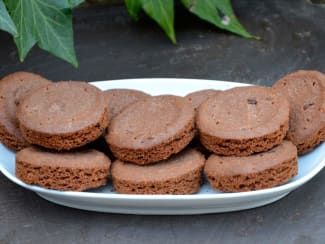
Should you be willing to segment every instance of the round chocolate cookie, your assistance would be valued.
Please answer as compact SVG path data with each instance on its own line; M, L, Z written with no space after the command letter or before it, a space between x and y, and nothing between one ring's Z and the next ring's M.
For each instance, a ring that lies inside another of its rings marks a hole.
M163 95L159 96L151 97L131 105L126 108L112 120L106 136L106 140L109 145L112 152L116 157L123 161L132 162L139 164L148 164L163 160L180 151L191 141L195 133L194 125L195 119L195 114L193 106L185 98L169 95Z
M286 76L277 81L273 86L277 90L283 94L289 101L290 105L290 117L289 130L286 138L290 140L298 147L298 154L303 154L309 152L316 146L325 140L325 75L316 71L305 71L301 70Z
M16 176L27 184L36 185L50 189L66 191L80 191L105 185L109 175L111 162L104 154L98 151L90 149L90 150L63 152L46 151L35 147L28 147L16 153Z
M107 100L109 108L109 118L110 120L118 114L126 107L130 104L132 104L140 100L143 100L151 96L141 91L129 89L109 89L111 90L106 90L105 89L104 94Z
M206 162L204 170L205 173L209 182L214 189L227 192L239 192L263 189L273 187L284 183L296 175L298 170L297 159L297 150L294 144L289 141L283 141L283 143L269 151L248 156L241 157L229 156L218 156L214 154L210 156Z
M268 87L250 86L245 87L239 87L221 92L216 96L211 97L199 107L197 118L197 126L199 130L201 143L208 149L213 152L220 155L237 156L246 156L251 154L268 150L281 143L288 129L289 119L289 104L283 95Z
M50 83L50 81L36 74L27 72L17 72L6 76L0 80L0 141L2 142L9 148L16 151L21 149L29 145L29 144L23 137L20 131L18 121L16 117L16 110L21 101L26 95L35 90L45 85Z
M219 93L220 91L212 89L207 89L205 90L201 90L190 93L185 96L185 98L189 100L191 102L195 109L198 109L199 106L210 97L215 95Z
M59 150L67 150L82 146L98 138L103 132L108 125L108 106L102 91L92 85L82 82L65 81L63 82L53 83L41 88L25 97L17 109L17 115L22 133L25 138L29 143L39 145L47 148Z
M212 89L208 89L204 90L201 90L190 93L185 96L185 98L189 100L195 108L196 112L200 105L210 97L218 94L220 91ZM201 143L199 139L199 135L198 131L197 131L193 140L191 141L190 146L192 148L194 148L204 154L206 157L210 155L212 153L204 147Z
M118 160L112 163L112 172L113 187L118 193L131 194L192 194L198 191L202 182L202 173L205 160L202 154L194 150L188 149L163 161L150 165L143 166L130 163L126 163Z

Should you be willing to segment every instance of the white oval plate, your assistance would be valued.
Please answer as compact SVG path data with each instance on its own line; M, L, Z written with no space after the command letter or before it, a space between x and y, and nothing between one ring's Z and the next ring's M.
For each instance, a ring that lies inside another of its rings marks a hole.
M27 185L15 177L15 154L0 143L0 170L5 176L15 183L25 188L35 192L40 196L52 202L66 206L80 209L104 212L109 212L131 214L155 214L159 215L168 214L192 214L215 213L242 210L265 205L271 203L280 199L315 176L325 165L325 143L323 143L310 153L299 158L298 163L298 175L293 178L287 183L280 186L262 190L238 193L224 193L213 190L206 181L201 189L197 194L189 195L136 195L118 194L114 193L110 183L106 186L91 191L81 192L65 192L47 189L36 186ZM153 95L166 94L185 95L196 90L213 88L223 90L238 86L244 86L249 84L237 83L218 81L187 79L153 79L135 79L93 82L94 85L104 90L115 88L128 88L141 90Z

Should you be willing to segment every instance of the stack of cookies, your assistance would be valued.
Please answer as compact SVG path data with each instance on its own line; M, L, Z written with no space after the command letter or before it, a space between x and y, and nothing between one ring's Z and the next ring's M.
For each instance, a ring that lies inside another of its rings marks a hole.
M200 140L203 146L214 153L207 160L205 167L205 173L208 180L214 189L228 192L247 191L256 190L275 186L284 183L297 174L297 151L295 146L289 141L284 141L289 125L289 114L290 110L289 103L283 95L268 87L249 86L247 87L240 87L221 92L216 96L210 98L199 107L197 118L197 126L199 130Z
M112 165L112 180L115 190L120 193L133 194L189 194L197 192L201 186L202 178L202 172L205 160L203 155L198 151L191 149L182 150L191 142L195 134L195 113L194 108L191 103L182 97L167 95L153 96L137 102L126 107L116 116L112 120L105 138L113 154L117 159Z
M16 176L28 184L34 184L52 189L81 191L87 189L105 185L110 171L110 159L100 152L90 149L77 149L98 138L108 126L108 107L102 91L84 82L61 82L53 83L35 74L20 72L7 76L0 81L1 106L3 109L1 115L1 140L13 150L20 150L16 155Z
M91 85L84 82L69 82L65 81L53 83L40 76L24 72L15 73L0 80L0 106L4 112L0 114L0 139L9 148L16 151L16 176L25 182L52 189L80 191L105 185L110 175L115 192L127 194L192 194L199 191L204 176L215 190L227 192L237 192L257 190L272 187L286 182L298 173L297 156L308 152L325 140L325 75L315 71L298 71L279 80L272 87L252 86L234 88L224 91L204 90L191 93L184 97L169 95L152 96L140 91L125 89L114 89L102 91ZM92 148L92 142L100 140L105 141L104 153Z
M199 130L200 140L204 147L213 153L206 161L204 172L209 182L214 189L227 192L236 192L257 190L272 187L284 183L297 174L297 154L302 155L310 151L325 140L325 75L316 71L299 71L288 75L277 81L272 88L266 87L241 87L228 90L210 98L199 107L196 123Z

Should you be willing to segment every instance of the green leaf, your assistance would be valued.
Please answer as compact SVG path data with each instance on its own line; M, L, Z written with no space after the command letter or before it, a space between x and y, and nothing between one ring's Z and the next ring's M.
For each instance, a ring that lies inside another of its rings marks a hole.
M16 0L14 1L8 1L8 7L12 14L13 20L17 27L18 33L18 37L15 38L15 42L18 48L20 60L23 61L30 49L37 43L39 47L64 60L72 64L77 68L78 64L74 48L73 39L72 20L71 9L59 9L56 1L52 0Z
M75 8L76 7L85 1L86 0L68 0L68 1L70 4L70 8Z
M0 29L6 31L14 36L18 35L17 34L17 30L16 27L7 11L7 10L4 4L3 0L0 0Z
M51 5L55 6L56 8L63 9L72 9L76 7L85 1L86 0L49 0L45 1L47 2Z
M129 13L133 19L138 20L138 15L141 9L142 9L141 0L125 0L125 4Z
M11 13L12 19L16 26L18 34L19 35L14 38L14 41L17 47L19 55L19 58L21 62L24 60L31 48L35 45L37 41L33 34L33 27L32 18L29 17L26 13L26 9L28 9L30 5L28 1L16 0L18 1L6 1L7 6L9 10Z
M163 29L167 35L172 41L174 43L176 43L176 37L174 29L174 1L172 0L141 0L144 11L160 25Z
M240 23L234 13L231 4L231 0L181 0L184 6L191 12L199 17L204 20L213 24L219 28L224 29L239 35L243 37L259 39L259 37L254 36L249 33Z
M261 39L259 37L251 35L241 24L238 20L234 13L231 3L231 0L213 0L214 3L218 10L220 10L223 15L222 21L221 22L223 25L224 29L228 30L236 34L238 34L244 37L257 39ZM226 26L225 23L229 23Z

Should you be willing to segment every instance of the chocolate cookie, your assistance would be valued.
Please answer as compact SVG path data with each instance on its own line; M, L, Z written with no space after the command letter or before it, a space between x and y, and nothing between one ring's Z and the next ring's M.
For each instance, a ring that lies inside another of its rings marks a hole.
M77 152L61 152L45 151L35 147L28 147L16 153L16 176L27 184L36 185L50 189L66 191L80 191L105 185L109 175L111 162L104 154L95 150L85 150Z
M111 121L106 139L113 154L122 161L133 162L139 164L148 164L163 160L180 151L191 141L195 133L194 126L194 120L195 114L193 106L185 98L169 95L162 95L160 96L150 97L131 105L126 108Z
M268 87L251 86L247 87L239 87L221 92L216 96L211 97L199 107L197 118L197 126L199 130L201 143L208 149L216 154L232 156L246 156L251 154L268 150L281 143L288 129L289 119L289 103L283 95Z
M17 115L22 133L25 138L29 143L39 145L47 148L59 150L67 150L82 146L94 140L100 136L108 125L108 106L102 91L95 87L84 82L76 82L69 81L54 83L41 88L25 97L17 109Z
M104 91L104 94L107 100L109 108L109 116L110 120L118 114L127 106L136 102L140 100L143 100L151 96L141 91L129 89L111 89L109 90Z
M303 154L309 152L316 146L325 140L325 75L316 71L303 71L301 70L283 77L274 84L273 87L283 94L290 102L290 117L289 130L286 138L290 140L298 147L298 154Z
M112 163L112 177L114 189L119 193L130 194L192 194L198 191L202 182L202 173L205 160L202 154L194 150L185 150L178 154L173 156L166 160L155 164L143 166L130 163L126 163L118 160Z
M198 109L199 106L210 97L215 95L219 93L220 91L212 89L207 89L205 90L201 90L190 93L185 96L185 98L189 100L191 102L195 109Z
M273 187L285 183L290 179L297 174L298 167L297 164L297 148L289 141L283 141L283 143L269 151L262 153L255 154L250 156L238 157L233 156L227 157L223 156L211 155L206 162L204 170L208 180L214 189L227 192L237 192L257 190Z
M2 142L9 148L16 151L21 149L29 145L27 141L23 137L20 131L18 121L16 117L16 110L21 101L26 95L35 90L45 85L50 83L50 81L36 74L31 73L27 72L17 72L12 74L8 75L1 79L0 84L0 141Z
M191 102L197 112L198 107L205 101L210 97L215 95L219 93L220 91L212 89L208 89L204 90L201 90L190 93L185 96L185 98L189 100ZM199 135L198 131L197 131L193 140L191 141L190 146L192 148L194 148L204 154L206 157L210 155L211 154L210 151L205 148L201 143L199 139Z

